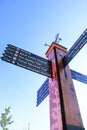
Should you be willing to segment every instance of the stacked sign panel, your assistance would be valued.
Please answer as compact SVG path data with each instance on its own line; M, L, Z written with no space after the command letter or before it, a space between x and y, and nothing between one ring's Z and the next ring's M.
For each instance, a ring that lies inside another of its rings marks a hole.
M49 94L49 82L48 77L42 85L37 92L37 102L36 106L40 106L39 105Z
M48 77L52 77L52 65L51 61L48 61L48 60L36 55L24 50L9 44L8 45L6 49L4 54L3 52L3 55L2 60L3 60L16 65L32 71Z
M67 53L62 60L63 62L64 67L70 62L81 49L87 42L87 28L81 35L78 39L70 49Z

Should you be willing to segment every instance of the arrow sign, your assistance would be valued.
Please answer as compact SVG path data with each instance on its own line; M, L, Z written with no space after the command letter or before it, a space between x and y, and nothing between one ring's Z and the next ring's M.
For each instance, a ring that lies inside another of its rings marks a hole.
M83 83L87 84L87 76L73 70L71 70L71 72L72 78Z
M42 85L37 92L37 102L36 106L40 106L39 105L49 94L49 82L48 77Z
M62 60L63 62L64 67L70 62L81 49L87 42L87 28L78 39L70 49L67 53Z
M41 57L36 55L24 50L9 44L8 45L6 49L4 54L3 52L3 57L1 59L8 62L21 67L29 70L40 74L48 77L52 77L52 66L51 61L45 59Z

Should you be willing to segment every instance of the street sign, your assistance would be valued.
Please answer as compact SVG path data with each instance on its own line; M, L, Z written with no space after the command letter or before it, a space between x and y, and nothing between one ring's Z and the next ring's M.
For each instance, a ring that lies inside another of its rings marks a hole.
M73 70L71 70L71 72L72 78L83 83L87 84L87 76Z
M37 101L36 106L40 106L39 105L49 94L49 82L48 77L42 85L37 92Z
M78 39L70 49L67 53L62 60L63 62L63 66L65 67L75 56L87 42L87 28L81 35Z
M3 54L2 60L6 61L13 64L21 67L32 71L48 77L52 77L52 65L51 61L50 61L46 59L36 55L24 50L9 44L8 45L4 53Z

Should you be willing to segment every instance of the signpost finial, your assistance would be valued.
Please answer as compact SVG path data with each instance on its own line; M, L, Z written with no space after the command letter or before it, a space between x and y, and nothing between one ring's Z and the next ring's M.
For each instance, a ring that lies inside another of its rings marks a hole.
M59 38L59 33L57 33L55 37L55 42L58 43L63 39Z

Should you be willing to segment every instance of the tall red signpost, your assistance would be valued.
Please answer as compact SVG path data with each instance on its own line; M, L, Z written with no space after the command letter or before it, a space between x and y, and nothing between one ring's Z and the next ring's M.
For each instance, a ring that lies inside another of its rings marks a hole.
M27 51L9 44L7 45L6 49L3 54L3 57L0 58L5 61L23 68L48 77L44 84L41 87L37 92L37 107L49 94L50 100L50 130L84 130L79 108L75 91L72 79L73 77L74 79L87 84L87 76L84 75L72 70L70 70L68 65L69 63L81 49L87 42L87 28L81 35L75 43L70 49L68 53L66 48L56 43L58 38L58 34L55 42L53 42L46 53L46 55L48 58L48 60L44 58ZM49 82L48 80L49 77Z
M50 106L50 130L84 130L82 121L79 108L75 91L74 87L70 70L68 65L65 67L63 67L62 58L66 54L67 50L66 48L58 44L54 43L52 43L50 47L46 53L46 55L48 58L48 59L52 61L52 78L49 78L49 88Z

